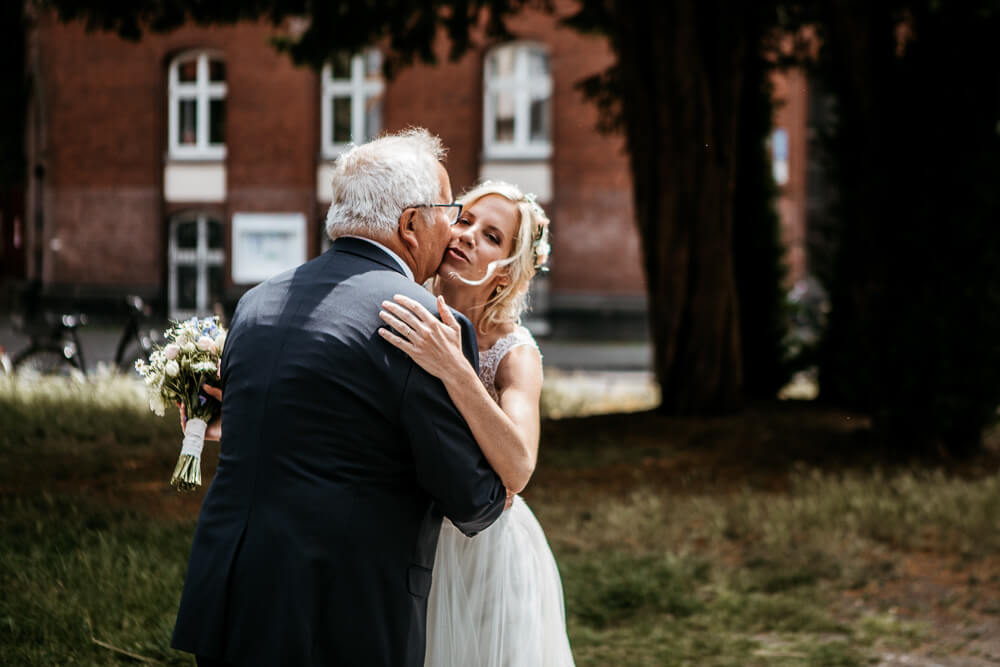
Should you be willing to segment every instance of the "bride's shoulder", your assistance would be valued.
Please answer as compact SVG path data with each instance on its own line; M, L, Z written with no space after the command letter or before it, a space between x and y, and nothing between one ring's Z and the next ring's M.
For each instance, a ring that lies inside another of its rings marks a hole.
M512 332L519 340L530 343L533 346L537 348L538 346L533 335L529 329L522 325L517 325Z
M494 346L500 368L516 369L517 372L523 372L526 366L535 367L541 367L541 352L531 332L523 326L518 325L511 328L510 332L498 339Z

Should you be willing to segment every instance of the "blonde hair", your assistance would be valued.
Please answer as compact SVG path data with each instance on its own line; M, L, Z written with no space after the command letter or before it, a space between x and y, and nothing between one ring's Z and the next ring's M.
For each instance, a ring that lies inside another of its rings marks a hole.
M531 280L538 270L543 270L549 254L549 220L542 208L536 203L534 195L523 193L518 186L502 181L491 180L482 182L460 196L457 201L467 208L488 195L499 195L513 203L518 211L518 224L511 253L507 258L491 262L484 277L476 281L467 280L456 275L456 279L471 285L480 285L491 279L499 268L505 268L510 279L509 285L499 285L484 305L480 328L483 332L493 325L509 322L520 324L521 315L527 308L527 295ZM440 278L435 278L434 291L437 292L437 282Z

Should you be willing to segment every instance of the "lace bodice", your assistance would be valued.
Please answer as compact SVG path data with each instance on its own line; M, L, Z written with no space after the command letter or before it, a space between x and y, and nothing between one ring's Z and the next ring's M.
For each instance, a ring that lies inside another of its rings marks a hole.
M501 361L510 350L520 345L529 345L538 348L537 344L530 332L524 327L519 326L511 333L498 339L490 348L480 354L478 375L491 397L497 402L499 399L495 384L496 373Z

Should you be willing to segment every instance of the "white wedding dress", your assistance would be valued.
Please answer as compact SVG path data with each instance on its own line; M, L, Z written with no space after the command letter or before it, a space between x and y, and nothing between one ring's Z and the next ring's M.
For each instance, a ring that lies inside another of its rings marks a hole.
M574 664L566 631L562 586L555 560L539 523L521 497L515 496L511 507L492 525L473 538L467 538L447 518L443 521L437 548L428 608L425 667L570 667ZM494 400L498 400L494 382L497 368L507 352L520 345L537 346L527 329L520 328L499 340L480 357L479 377Z

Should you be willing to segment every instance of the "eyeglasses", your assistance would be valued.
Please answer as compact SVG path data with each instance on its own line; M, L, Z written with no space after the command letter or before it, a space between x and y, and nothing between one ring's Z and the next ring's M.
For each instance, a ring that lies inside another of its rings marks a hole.
M458 220L460 218L463 205L459 203L451 203L447 204L430 204L424 206L433 207L446 208L445 212L449 225L454 225Z

